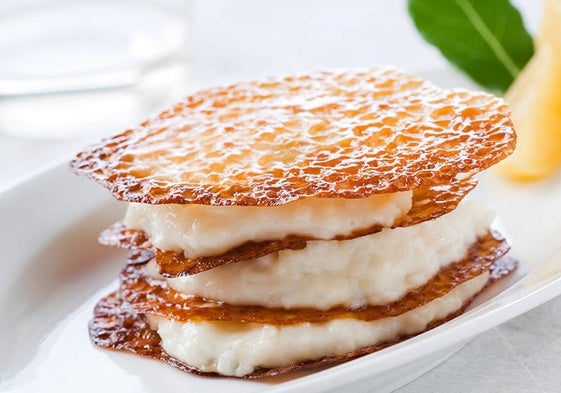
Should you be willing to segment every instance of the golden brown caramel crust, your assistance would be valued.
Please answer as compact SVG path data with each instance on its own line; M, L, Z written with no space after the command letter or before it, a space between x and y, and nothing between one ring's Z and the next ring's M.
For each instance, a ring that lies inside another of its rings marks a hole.
M491 166L511 154L515 144L515 136L507 107L502 100L485 93L440 89L418 78L391 68L374 68L360 71L324 72L269 79L204 90L190 96L158 116L78 154L71 164L74 171L91 178L109 189L117 199L152 204L175 203L193 203L215 205L274 206L309 197L332 198L359 198L378 193L388 193L453 183Z
M194 368L170 356L164 352L160 344L161 340L157 333L150 328L144 316L136 313L135 309L117 291L100 300L94 311L94 317L89 326L90 337L94 343L102 347L130 352L160 360L188 372L216 377L216 373L202 373ZM328 357L272 369L259 369L244 378L262 378L302 370L332 365L353 359L371 353L411 337L405 336L392 341L356 350L342 356ZM470 275L478 271L491 270L490 283L510 273L516 268L516 263L508 257L498 257L507 246L498 234L490 234L479 241L481 250L497 247L495 256L499 258L491 266L481 270L477 266L472 273L465 266L461 269ZM427 327L427 331L460 314L461 310L443 319L432 323ZM477 257L488 261L490 257L484 257L482 250ZM138 272L137 268L133 268L132 272ZM474 253L474 247L470 252Z
M258 242L248 242L219 255L189 259L181 252L167 251L153 247L144 231L128 229L118 222L101 233L99 242L105 245L117 246L128 249L144 249L153 252L161 274L167 277L174 277L199 273L226 264L254 259L274 252L286 249L301 249L305 247L307 241L318 240L309 237L291 236L281 239ZM458 183L432 187L424 190L414 190L412 208L406 215L398 220L394 227L403 227L434 219L455 209L464 196L475 187L478 182L474 179L467 179ZM353 233L346 237L338 236L334 240L344 240L375 233L384 229L379 224Z

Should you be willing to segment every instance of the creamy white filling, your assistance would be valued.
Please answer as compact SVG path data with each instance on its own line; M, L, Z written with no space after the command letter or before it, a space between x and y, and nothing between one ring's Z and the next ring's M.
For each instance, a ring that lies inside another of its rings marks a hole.
M303 323L287 326L277 326L264 324L221 322L181 322L153 316L148 317L152 327L156 330L162 339L163 349L170 355L202 371L240 377L248 374L259 368L272 368L324 357L342 355L358 349L424 331L430 323L444 318L461 308L464 304L484 287L490 274L485 273L460 285L445 295L427 304L396 317L386 318L371 322L360 321L352 319L337 319L327 323L319 324Z
M211 206L203 205L153 205L130 203L124 221L126 227L143 230L148 234L153 245L164 250L183 251L188 258L221 254L234 247L249 241L259 241L281 239L289 235L310 236L319 239L331 239L337 236L349 235L354 231L370 227L377 224L387 227L392 226L397 218L404 216L411 209L412 199L412 191L377 195L359 199L329 199L311 198L273 207Z
M343 241L311 241L305 249L279 251L257 259L223 266L195 275L167 279L168 284L181 293L192 294L233 304L288 308L305 307L325 309L340 305L356 308L366 305L386 304L398 299L408 292L423 285L443 266L462 259L476 239L487 232L493 217L493 211L474 201L464 201L452 212L437 219L406 228L386 229L379 233ZM163 279L158 273L155 263L151 261L147 272L154 278Z

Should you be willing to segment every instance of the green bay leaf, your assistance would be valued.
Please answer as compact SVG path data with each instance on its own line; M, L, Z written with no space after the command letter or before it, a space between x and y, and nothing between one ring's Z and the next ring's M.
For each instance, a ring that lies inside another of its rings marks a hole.
M524 26L520 13L508 0L408 0L408 9L416 27L426 41L438 48L444 57L482 86L494 91L503 92L509 87L533 54L534 48L532 38Z

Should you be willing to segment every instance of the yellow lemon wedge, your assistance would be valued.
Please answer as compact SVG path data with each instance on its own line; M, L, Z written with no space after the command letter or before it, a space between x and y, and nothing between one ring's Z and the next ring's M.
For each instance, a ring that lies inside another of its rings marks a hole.
M505 100L510 104L512 111L512 118L518 135L517 148L513 154L496 168L508 177L518 180L537 180L545 177L556 171L561 165L561 0L547 0L541 27L536 43L536 51L533 57L520 74L505 96Z
M540 27L535 42L536 47L539 48L542 44L549 43L554 43L557 48L561 48L561 0L545 0L544 7Z

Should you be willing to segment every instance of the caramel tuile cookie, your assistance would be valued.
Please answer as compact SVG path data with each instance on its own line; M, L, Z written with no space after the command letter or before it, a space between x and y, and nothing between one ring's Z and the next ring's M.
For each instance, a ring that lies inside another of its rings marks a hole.
M512 153L516 138L507 105L500 99L486 93L441 89L419 78L393 68L380 67L365 70L327 71L248 82L203 90L190 96L157 116L81 152L70 162L73 170L94 180L108 189L119 200L151 204L186 203L247 206L274 206L305 198L362 198L374 194L420 189L457 182L493 165Z

